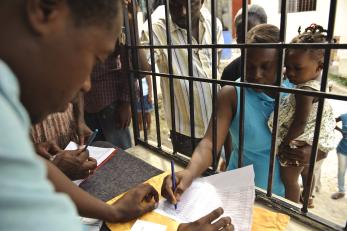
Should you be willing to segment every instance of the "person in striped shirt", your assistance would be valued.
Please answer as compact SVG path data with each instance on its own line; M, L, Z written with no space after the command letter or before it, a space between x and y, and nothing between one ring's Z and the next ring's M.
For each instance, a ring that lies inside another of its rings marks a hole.
M193 150L190 140L191 135L190 119L189 80L177 79L173 80L174 96L170 96L170 86L168 77L160 79L164 107L168 125L171 130L171 139L175 150L185 154L191 154ZM193 81L195 138L197 142L204 136L212 111L212 85L207 83ZM199 44L203 45L212 44L212 16L208 9L203 4L205 0L191 0L192 44L194 45ZM170 15L168 16L172 45L188 45L187 5L186 0L169 0ZM192 54L193 65L192 70L193 77L208 79L219 78L219 73L217 69L217 76L212 76L212 49L203 48L199 49L194 48ZM167 33L165 13L165 6L161 5L152 13L153 41L154 45L167 45ZM172 74L180 76L189 76L189 70L188 49L172 49ZM157 67L157 71L161 73L169 73L168 50L165 48L161 49L155 49L155 60ZM216 18L216 35L218 44L223 44L222 27L220 20ZM145 23L141 38L142 44L149 44L150 39L147 24ZM175 128L172 128L171 107L170 98L174 97L175 119ZM221 49L218 49L217 58L219 64ZM187 143L181 149L178 144ZM147 59L150 61L149 54Z

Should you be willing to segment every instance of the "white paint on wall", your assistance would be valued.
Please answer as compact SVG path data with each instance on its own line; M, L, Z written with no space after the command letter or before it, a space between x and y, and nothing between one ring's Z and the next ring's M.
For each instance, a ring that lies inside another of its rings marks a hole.
M287 13L286 42L290 42L298 33L299 26L302 26L302 31L308 26L312 23L315 23L321 25L325 28L327 28L328 24L330 5L330 0L317 0L317 6L316 11L312 11L293 13ZM337 0L337 8L335 21L334 36L340 36L340 43L347 43L347 31L346 27L347 19L347 0ZM268 23L275 25L279 27L280 25L279 0L251 0L252 4L258 4L264 8L268 16ZM347 76L347 50L339 50L337 54L340 61L339 70L342 74Z

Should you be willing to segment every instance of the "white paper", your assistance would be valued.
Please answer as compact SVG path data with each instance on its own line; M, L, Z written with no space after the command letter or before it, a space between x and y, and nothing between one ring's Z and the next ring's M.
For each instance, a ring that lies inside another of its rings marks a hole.
M197 180L192 183L192 184L181 197L180 201L177 205L177 211L174 206L165 200L160 201L159 205L156 211L161 214L166 215L177 220L181 222L190 222L194 221L211 212L215 209L222 206L222 203L217 194L215 188L211 185L203 181Z
M133 226L132 227L130 231L166 231L167 227L163 225L150 222L141 220L137 220Z
M114 148L102 148L90 146L87 148L89 152L89 156L97 160L97 165L98 166L110 156L115 150ZM74 142L70 142L65 149L66 150L75 150L79 148L79 146ZM79 180L73 181L76 185L82 184L81 183L85 180L83 179Z
M223 216L230 216L235 227L235 230L246 231L251 230L252 224L252 220L253 208L255 197L254 171L252 165L251 165L238 169L217 174L208 177L202 178L209 183L213 185L217 188L217 193L222 202L223 206L224 212Z
M221 206L224 210L224 214L221 216L229 216L232 220L235 230L244 231L251 231L253 207L255 196L254 175L253 166L248 166L243 168L226 172L195 180L182 196L176 211L174 206L166 201L160 201L159 206L155 211L181 222L192 222L206 215L215 209Z
M96 219L80 217L81 221L84 226L86 226L88 231L99 231L102 226L103 222L104 221Z

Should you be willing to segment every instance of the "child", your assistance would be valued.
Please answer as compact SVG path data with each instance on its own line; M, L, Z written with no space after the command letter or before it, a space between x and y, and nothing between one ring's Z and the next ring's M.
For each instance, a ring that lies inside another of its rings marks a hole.
M347 113L342 115L336 119L336 123L342 121L342 129L338 127L336 127L337 130L341 132L343 136L337 147L338 163L338 192L334 193L331 197L336 200L344 197L345 195L345 186L344 188L345 180L345 175L347 167Z
M144 120L145 124L145 129L147 129L148 133L150 132L151 124L151 112L153 111L153 107L152 88L152 81L150 76L147 76L141 80L143 92L143 106L145 118ZM142 110L140 97L138 97L137 108L139 129L142 130L143 128Z
M279 113L278 129L279 158L281 165L281 178L285 186L285 197L290 200L298 203L300 199L300 188L298 182L299 175L302 174L305 165L296 160L290 160L281 155L281 151L284 147L289 146L293 148L307 144L312 145L314 136L314 132L318 105L318 99L314 97L295 94L291 94L283 100ZM286 53L285 65L286 67L286 75L291 83L296 84L296 89L301 89L315 91L320 91L320 86L321 74L323 67L324 50L320 49L288 49ZM323 152L327 153L334 148L334 138L333 133L335 126L335 119L332 112L331 106L325 101L319 138L318 149ZM292 40L292 43L321 43L326 42L325 30L320 26L313 24L307 28L304 33L300 34ZM273 118L273 114L271 114L268 124L272 131ZM311 197L309 203L309 207L313 207L313 202ZM305 179L303 179L305 190Z

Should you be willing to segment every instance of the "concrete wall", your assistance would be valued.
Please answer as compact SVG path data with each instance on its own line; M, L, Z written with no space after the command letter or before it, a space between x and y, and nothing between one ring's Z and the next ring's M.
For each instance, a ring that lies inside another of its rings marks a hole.
M328 21L330 4L330 0L317 0L317 6L316 11L303 12L293 13L289 13L287 16L286 42L288 42L294 37L298 34L297 31L300 25L303 29L313 23L321 25L326 29L328 25ZM340 36L340 43L347 43L347 31L346 27L347 19L347 0L338 0L337 10L336 15L334 32L334 36ZM257 4L263 6L268 16L268 23L278 26L280 25L279 0L252 0L252 4ZM338 69L342 74L347 76L347 50L339 50L337 54L338 59L340 63Z

